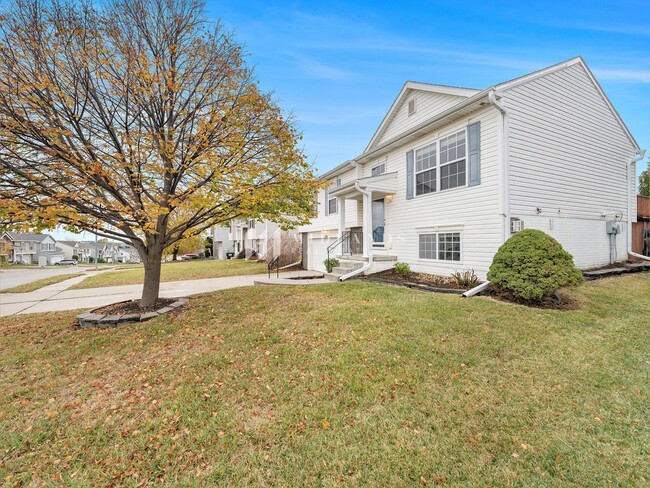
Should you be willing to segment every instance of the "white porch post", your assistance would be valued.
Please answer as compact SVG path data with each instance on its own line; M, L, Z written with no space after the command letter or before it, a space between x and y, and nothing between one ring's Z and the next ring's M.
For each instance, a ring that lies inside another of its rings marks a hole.
M345 224L346 220L345 213L345 199L341 197L337 197L337 207L339 214L339 222L338 237L341 238L345 229Z
M370 246L372 245L372 191L369 195L363 194L363 257L369 257Z

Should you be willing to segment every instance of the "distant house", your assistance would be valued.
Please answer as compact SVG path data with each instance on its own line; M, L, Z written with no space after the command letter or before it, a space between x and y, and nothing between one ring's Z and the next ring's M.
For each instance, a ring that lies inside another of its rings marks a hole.
M626 259L631 246L631 224L636 221L635 164L644 154L583 59L579 57L481 90L407 81L363 152L321 176L330 186L318 193L318 216L302 228L304 268L323 271L326 257L339 257L341 267L335 270L344 280L359 273L379 272L399 261L408 263L413 271L442 275L472 270L484 280L496 251L513 234L525 228L540 229L558 240L573 257L578 268L591 268Z
M99 244L92 241L80 241L78 244L79 257L81 262L86 263L94 262L96 257L97 251Z
M118 244L117 248L113 257L115 263L140 263L140 258L138 253L134 247L124 244Z
M51 236L47 234L36 234L12 232L5 232L0 238L11 245L9 261L13 263L27 264L50 265L54 264L64 259L65 255L63 250L57 246L57 241Z
M250 257L253 253L262 258L271 259L281 254L286 255L298 254L297 259L300 260L300 238L296 230L284 231L275 222L253 219L238 219L231 222L229 227L214 227L212 233L214 258L219 259L226 259L228 253L232 253L235 257L243 251L246 257Z
M71 259L75 256L79 257L79 241L63 240L57 241L57 246L63 250L64 254L66 259Z

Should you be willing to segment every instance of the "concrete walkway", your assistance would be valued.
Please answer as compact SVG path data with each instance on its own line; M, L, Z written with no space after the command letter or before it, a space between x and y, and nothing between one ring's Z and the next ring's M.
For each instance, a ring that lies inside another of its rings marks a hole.
M44 287L36 291L28 293L12 293L0 294L0 317L20 314L82 309L88 309L126 300L139 299L141 295L143 284L69 290L68 288L82 281L87 276L80 276L55 284ZM162 298L180 297L226 289L254 285L256 281L263 281L271 285L274 279L268 280L268 275L246 275L218 278L186 281L166 282L161 283L160 294ZM287 279L314 275L314 272L300 271L283 272L278 284L282 284ZM301 279L296 281L304 285L330 282L320 279Z

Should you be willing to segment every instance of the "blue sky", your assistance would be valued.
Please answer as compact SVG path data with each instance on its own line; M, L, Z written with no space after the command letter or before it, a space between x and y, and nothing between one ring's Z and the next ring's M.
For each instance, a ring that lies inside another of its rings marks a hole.
M583 56L642 148L650 148L650 0L586 1L461 1L367 2L316 1L311 2L208 0L208 11L213 19L220 18L228 28L234 29L239 41L245 44L263 88L273 91L284 109L293 113L303 134L304 149L321 173L361 153L406 80L479 88L483 88L578 55Z

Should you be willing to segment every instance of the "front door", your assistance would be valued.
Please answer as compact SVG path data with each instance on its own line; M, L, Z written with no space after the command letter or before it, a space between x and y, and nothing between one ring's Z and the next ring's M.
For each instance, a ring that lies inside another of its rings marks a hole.
M385 224L384 211L384 198L372 201L372 225L373 245L378 246L383 246L384 242L384 228Z

